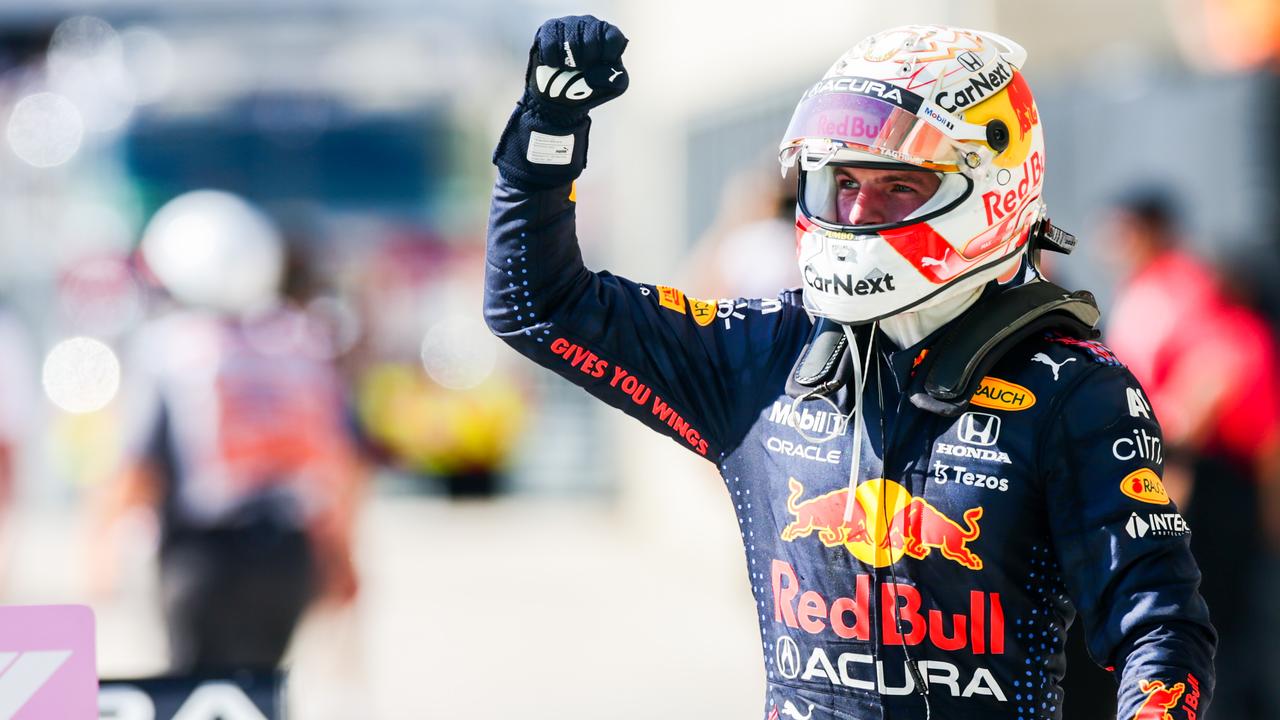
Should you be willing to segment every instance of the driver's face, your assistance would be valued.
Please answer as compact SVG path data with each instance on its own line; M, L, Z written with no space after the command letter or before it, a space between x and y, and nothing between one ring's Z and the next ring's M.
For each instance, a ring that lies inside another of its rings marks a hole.
M900 222L921 206L936 192L941 182L937 174L927 171L849 167L836 167L835 172L837 187L837 212L840 223L850 225L867 225Z

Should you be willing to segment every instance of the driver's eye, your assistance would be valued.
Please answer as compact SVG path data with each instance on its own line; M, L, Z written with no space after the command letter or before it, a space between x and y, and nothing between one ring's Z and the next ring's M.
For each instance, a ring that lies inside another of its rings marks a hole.
M843 190L856 190L860 187L856 180L846 178L839 181L839 187Z

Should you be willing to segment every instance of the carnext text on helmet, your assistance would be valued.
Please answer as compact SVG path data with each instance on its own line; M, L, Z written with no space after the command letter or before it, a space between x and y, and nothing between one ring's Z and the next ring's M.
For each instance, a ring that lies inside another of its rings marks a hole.
M990 94L997 91L1012 78L1012 70L1008 64L1000 62L994 70L986 73L976 73L970 80L968 86L956 92L946 91L938 94L935 101L940 107L949 112L954 112L984 99Z
M849 274L834 274L829 277L819 277L816 271L812 265L806 265L804 269L804 280L806 284L820 291L836 294L863 296L895 291L893 275L889 274L874 278L866 278L855 283Z

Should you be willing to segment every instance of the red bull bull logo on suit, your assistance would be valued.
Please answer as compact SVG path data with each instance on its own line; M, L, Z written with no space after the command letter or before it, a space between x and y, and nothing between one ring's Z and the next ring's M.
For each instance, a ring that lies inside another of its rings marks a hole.
M971 508L962 514L963 525L952 519L924 499L915 497L902 485L887 479L869 480L858 485L850 502L849 489L843 488L804 500L804 486L796 478L789 478L787 510L795 519L784 527L780 539L791 542L817 534L817 539L828 547L842 546L861 561L874 567L884 567L900 559L904 554L916 559L926 559L936 548L943 557L973 570L981 570L984 562L968 545L980 536L979 522L983 513L982 507Z

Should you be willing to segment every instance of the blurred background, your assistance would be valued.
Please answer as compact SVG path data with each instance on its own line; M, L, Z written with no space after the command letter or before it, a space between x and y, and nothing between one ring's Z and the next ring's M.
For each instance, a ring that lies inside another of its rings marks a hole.
M285 658L291 718L753 718L760 710L764 680L749 580L725 491L712 467L517 356L488 335L479 314L492 147L521 89L528 45L543 18L587 11L615 22L629 37L630 93L596 113L589 168L578 186L580 236L589 265L707 297L767 295L796 284L789 189L778 181L775 145L801 92L856 40L896 23L939 22L1001 31L1029 48L1028 76L1047 130L1047 198L1054 222L1079 236L1080 250L1049 268L1058 283L1098 294L1111 343L1145 384L1174 448L1166 478L1189 514L1215 619L1223 631L1221 718L1280 718L1252 672L1276 667L1275 589L1280 529L1280 396L1274 335L1280 313L1280 77L1280 5L1264 0L819 2L607 0L584 6L549 0L445 2L441 0L5 0L0 8L0 604L91 603L97 615L100 677L137 678ZM265 647L229 648L239 612L260 612ZM1066 698L1069 717L1103 717L1082 691Z

